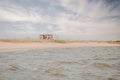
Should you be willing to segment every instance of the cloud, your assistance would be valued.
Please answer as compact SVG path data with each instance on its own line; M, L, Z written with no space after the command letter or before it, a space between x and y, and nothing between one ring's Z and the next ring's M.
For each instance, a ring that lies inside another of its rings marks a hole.
M42 21L42 19L41 15L38 15L37 13L33 13L35 12L31 10L33 9L29 9L29 11L28 9L29 13L26 12L28 11L23 9L15 8L5 8L7 7L3 8L5 7L0 7L0 21L8 21L12 22L17 21L26 21L37 22Z
M60 27L61 25L61 30L59 31L60 35L61 33L66 34L71 34L84 36L91 37L92 40L93 37L97 37L97 36L102 38L102 36L106 36L106 40L107 39L107 35L111 35L111 37L115 35L116 35L120 34L120 30L119 32L120 26L119 28L120 22L119 24L120 19L119 17L120 17L119 13L118 13L120 8L116 7L116 9L115 9L110 12L109 9L111 8L108 8L115 5L110 5L106 6L104 1L102 0L91 0L91 3L90 1L89 3L90 0L76 0L76 4L75 2L74 4L72 0L62 0L61 2L63 6L69 10L71 10L71 13L69 14L63 13L65 14L60 15L60 16L57 22ZM119 1L118 3L120 3ZM118 38L120 38L119 36ZM109 29L111 30L108 30Z
M37 1L31 0L25 0L27 1L21 0L10 0L12 1L6 0L2 0L0 3L0 37L7 36L5 35L11 36L15 33L16 36L36 36L36 37L41 33L51 33L57 35L59 35L60 38L65 39L88 39L86 40L93 39L99 39L103 40L110 39L120 39L120 35L119 37L120 31L120 26L119 28L120 22L120 5L119 7L120 1L118 0L72 0L51 0L53 1L47 0L35 0ZM10 35L9 33L14 33Z

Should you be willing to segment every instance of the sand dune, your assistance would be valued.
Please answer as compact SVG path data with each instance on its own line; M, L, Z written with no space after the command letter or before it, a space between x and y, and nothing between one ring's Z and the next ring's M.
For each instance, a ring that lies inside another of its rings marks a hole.
M67 43L51 43L53 42L46 43L48 42L40 43L33 43L35 42L31 43L33 42L29 43L19 43L5 42L0 42L0 51L7 51L14 50L29 49L34 49L45 48L49 48L64 47L78 47L93 46L120 46L119 44L114 44L104 43L90 42L83 42L69 43L71 42Z

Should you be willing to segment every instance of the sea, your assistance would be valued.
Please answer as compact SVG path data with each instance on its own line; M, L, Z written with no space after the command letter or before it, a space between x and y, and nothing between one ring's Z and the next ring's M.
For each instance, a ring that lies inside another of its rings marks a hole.
M116 46L110 47L92 47L88 46L90 47L86 47L68 48L54 48L38 49L24 50L10 51L4 52L0 52L0 80L120 80L120 47Z

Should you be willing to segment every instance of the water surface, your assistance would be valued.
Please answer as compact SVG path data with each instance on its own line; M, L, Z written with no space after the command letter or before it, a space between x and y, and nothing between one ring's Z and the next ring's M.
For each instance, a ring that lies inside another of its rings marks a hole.
M120 47L81 47L77 48L59 48L45 49L29 50L25 50L6 52L0 52L0 80L120 80Z

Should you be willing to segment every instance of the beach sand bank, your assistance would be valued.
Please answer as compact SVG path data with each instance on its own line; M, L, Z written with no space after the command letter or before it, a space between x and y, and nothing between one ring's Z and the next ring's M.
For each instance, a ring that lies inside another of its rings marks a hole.
M37 43L35 42L31 43L33 42L29 43L20 43L6 42L0 42L0 51L11 51L25 49L23 50L32 49L37 49L41 48L39 49L44 48L67 48L71 47L69 48L74 47L80 47L95 46L120 46L120 44L116 44L104 43L90 42L83 42L69 43L71 42L67 43L51 43L53 42L46 43L48 42L42 43Z

